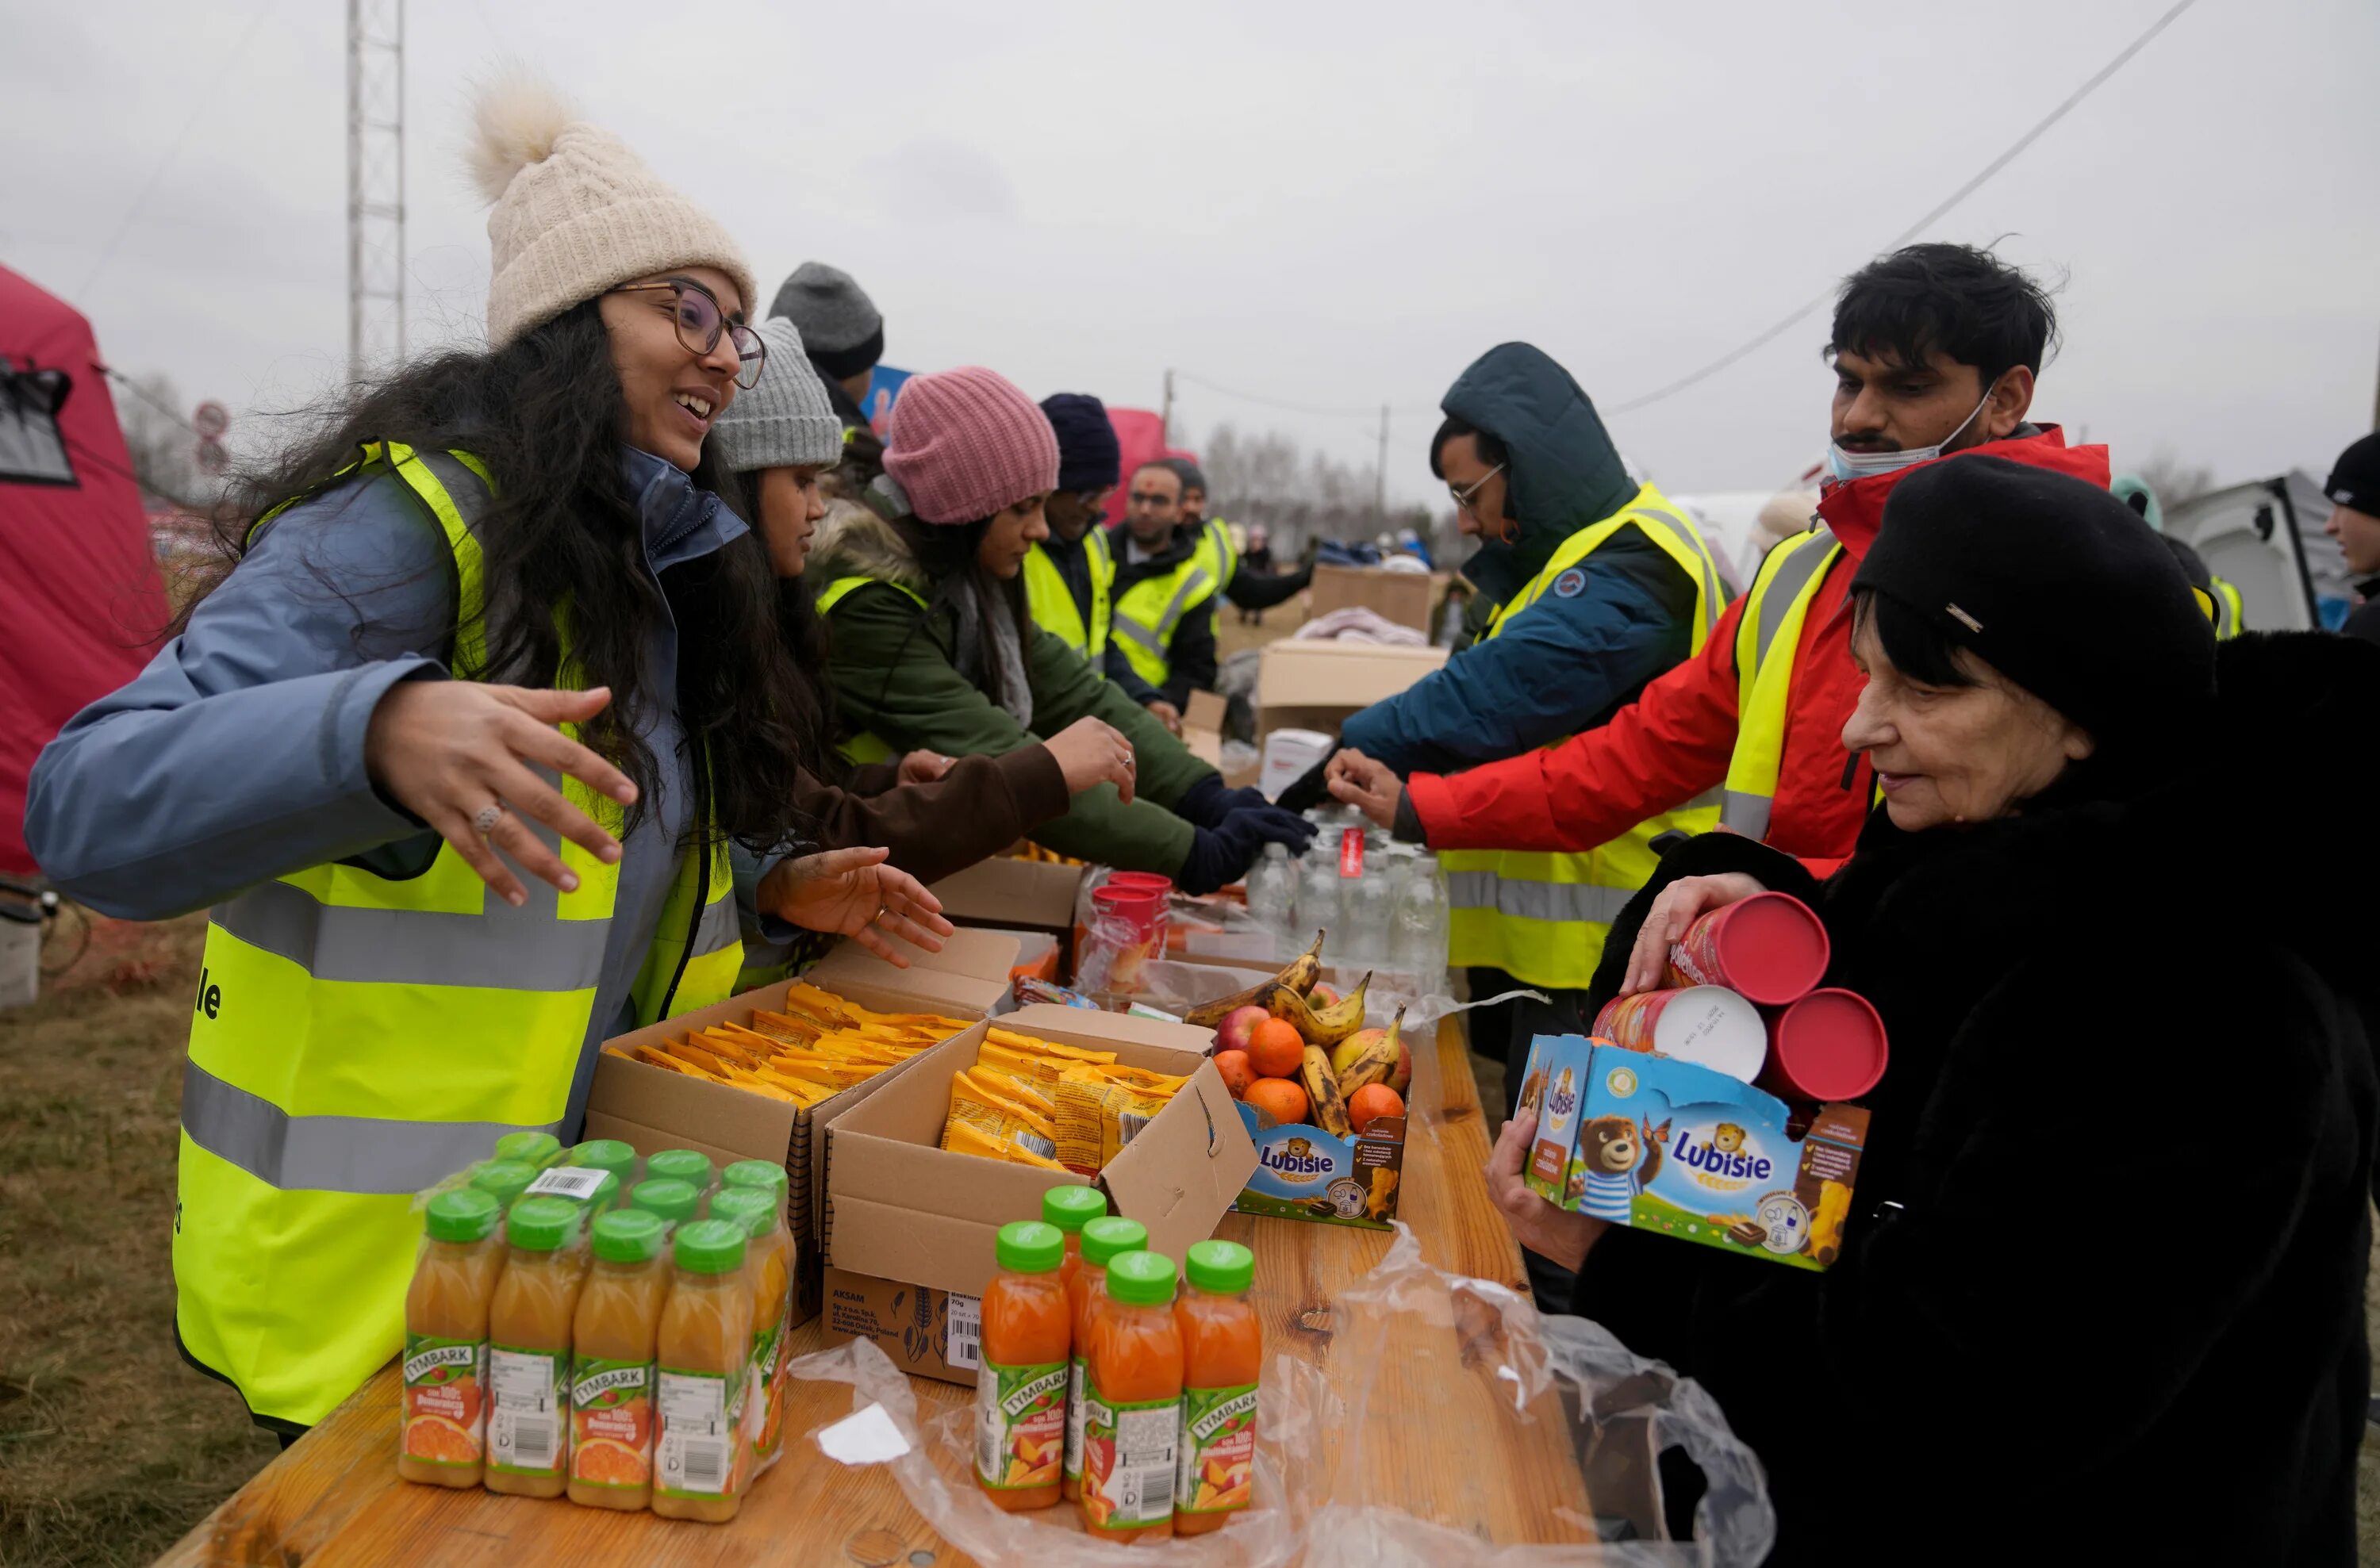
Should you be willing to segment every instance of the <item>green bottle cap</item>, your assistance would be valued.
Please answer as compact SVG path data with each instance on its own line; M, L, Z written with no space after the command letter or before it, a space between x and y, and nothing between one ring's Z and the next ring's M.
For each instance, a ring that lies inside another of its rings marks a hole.
M633 1176L637 1156L634 1149L623 1140L607 1139L583 1141L571 1151L569 1164L578 1166L604 1170L617 1176L624 1185Z
M594 1191L580 1202L589 1211L599 1212L617 1207L621 1191L621 1177L611 1171L604 1171Z
M563 1246L574 1236L580 1218L578 1207L566 1200L543 1195L523 1199L513 1205L507 1219L507 1237L513 1246L530 1251L551 1251Z
M1107 1216L1106 1196L1095 1187L1066 1185L1048 1188L1043 1197L1041 1221L1064 1232L1078 1233L1088 1221Z
M1119 1216L1107 1216L1087 1222L1082 1228L1081 1254L1087 1264L1104 1268L1117 1255L1146 1248L1148 1238L1147 1229L1141 1223Z
M1109 1298L1130 1305L1163 1306L1172 1302L1175 1297L1176 1272L1173 1260L1160 1254L1140 1250L1122 1253L1108 1263L1107 1288Z
M783 1200L789 1188L788 1176L783 1165L761 1160L742 1160L729 1164L719 1174L722 1185L731 1188L747 1188L772 1191Z
M1055 1226L1039 1222L1014 1222L1001 1227L996 1236L996 1259L1001 1269L1022 1273L1038 1274L1058 1271L1064 1257L1064 1234Z
M682 1272L714 1275L731 1272L741 1268L745 1258L747 1236L743 1227L731 1220L707 1219L682 1225L676 1233L674 1248L675 1265Z
M712 1195L709 1210L710 1218L728 1220L742 1225L750 1238L758 1239L775 1232L780 1220L780 1200L771 1192L753 1188L727 1188Z
M698 1191L710 1186L714 1168L709 1158L695 1150L677 1149L659 1152L650 1156L646 1164L648 1177L682 1180Z
M442 1192L431 1199L426 1207L426 1232L431 1239L443 1242L472 1243L483 1240L494 1233L501 1210L495 1196L474 1187Z
M672 1223L682 1223L692 1219L699 1194L697 1189L684 1181L667 1178L642 1181L630 1189L629 1201L631 1207L652 1212Z
M517 1200L539 1173L534 1166L519 1161L499 1160L485 1164L472 1178L471 1185L494 1196L500 1203L508 1207Z
M1185 1251L1184 1272L1189 1284L1199 1290L1223 1294L1235 1294L1246 1291L1252 1286L1254 1263L1252 1251L1243 1245L1226 1240L1208 1240L1194 1244Z
M665 1225L660 1215L642 1210L627 1209L598 1215L590 1230L592 1250L599 1260L633 1265L659 1258L661 1254Z
M501 1136L494 1143L493 1157L500 1161L518 1161L540 1169L552 1163L559 1154L562 1147L558 1138L548 1132L517 1131Z

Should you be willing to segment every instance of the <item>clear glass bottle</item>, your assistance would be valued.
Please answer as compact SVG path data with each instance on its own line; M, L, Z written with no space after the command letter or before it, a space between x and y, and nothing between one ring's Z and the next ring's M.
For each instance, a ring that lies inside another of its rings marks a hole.
M1264 854L1246 878L1247 908L1252 918L1263 928L1272 942L1271 958L1278 959L1293 928L1298 880L1285 845L1275 843L1266 845Z

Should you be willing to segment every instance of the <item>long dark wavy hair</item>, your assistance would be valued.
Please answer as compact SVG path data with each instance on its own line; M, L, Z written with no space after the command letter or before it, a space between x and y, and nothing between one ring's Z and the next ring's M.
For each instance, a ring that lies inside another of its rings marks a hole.
M973 585L986 609L1004 601L1014 616L1021 642L1030 643L1036 626L1028 611L1022 573L1003 581L982 569L978 549L993 519L987 517L964 525L929 525L910 514L894 523L895 531L915 554L928 581L937 585L929 607L936 608L952 601L963 585ZM1004 685L990 617L988 613L978 620L981 676L986 694L995 705L1004 704Z
M498 679L535 687L553 684L564 652L554 618L566 605L577 683L610 686L613 702L578 730L584 742L625 771L639 789L632 826L654 795L662 768L627 720L671 698L652 691L643 651L653 621L672 612L644 564L642 519L619 462L626 415L606 329L591 299L492 352L453 351L417 360L327 410L266 469L244 478L229 515L237 533L223 540L231 558L244 553L249 522L279 503L327 485L370 440L474 453L494 477L496 492L478 529L484 561L487 667ZM792 782L814 729L800 702L806 687L779 633L777 587L763 542L749 533L711 556L671 570L679 645L675 704L689 743L709 764L696 772L721 830L759 848L776 844L795 826ZM715 492L723 477L707 453L693 480Z
M831 647L828 622L816 611L813 581L805 576L777 579L775 585L775 617L779 641L788 656L790 668L785 695L804 766L827 783L842 783L850 773L835 745L838 720L832 692L827 677ZM718 492L766 544L759 499L762 470L747 470L730 475Z

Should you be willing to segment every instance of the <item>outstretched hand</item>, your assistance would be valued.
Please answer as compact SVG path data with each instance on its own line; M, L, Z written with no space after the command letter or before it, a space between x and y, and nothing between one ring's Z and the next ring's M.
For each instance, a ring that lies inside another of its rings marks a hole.
M1609 1227L1609 1223L1581 1212L1566 1211L1547 1200L1524 1183L1524 1169L1539 1120L1536 1111L1524 1111L1504 1124L1484 1171L1492 1200L1507 1218L1508 1225L1519 1245L1574 1272L1596 1243Z
M912 875L885 864L890 850L880 847L859 847L825 851L782 862L761 882L757 898L759 909L808 929L846 936L898 967L908 967L908 959L886 938L887 932L928 951L939 951L954 927L940 914L941 902Z

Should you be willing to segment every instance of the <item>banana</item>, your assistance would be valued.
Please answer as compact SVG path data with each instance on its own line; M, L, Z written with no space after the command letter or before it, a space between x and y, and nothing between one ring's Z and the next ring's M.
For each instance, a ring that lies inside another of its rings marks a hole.
M1244 1007L1256 1006L1295 1022L1295 1019L1276 1005L1277 995L1284 991L1300 1001L1319 981L1321 970L1319 955L1326 934L1318 931L1315 944L1271 979L1236 994L1194 1007L1184 1015L1185 1021L1196 1027L1215 1028L1231 1013Z
M1304 1049L1301 1063L1301 1078L1308 1094L1315 1121L1327 1131L1339 1138L1352 1137L1354 1130L1337 1079L1333 1073L1327 1054L1320 1045L1309 1043Z
M1269 988L1263 1004L1276 1017L1289 1020L1307 1042L1326 1047L1333 1046L1363 1028L1366 991L1371 976L1369 972L1343 999L1318 1011L1304 996L1277 984Z
M1366 1044L1336 1073L1343 1093L1351 1095L1363 1087L1385 1081L1399 1062L1399 1037L1405 1008L1400 1007L1391 1024L1380 1039Z
M1302 995L1309 995L1320 979L1321 964L1319 957L1328 930L1318 930L1315 942L1304 954L1281 970L1276 977L1278 983L1288 986Z

